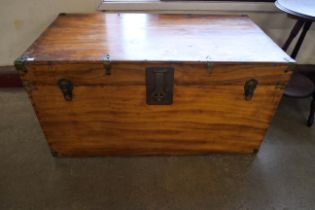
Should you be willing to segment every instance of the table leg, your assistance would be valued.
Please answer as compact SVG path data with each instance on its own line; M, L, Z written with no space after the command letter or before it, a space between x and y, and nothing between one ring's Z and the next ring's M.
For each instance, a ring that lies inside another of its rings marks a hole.
M293 40L299 32L305 22L304 20L300 19L298 19L289 36L282 48L284 51L288 51L287 50Z
M294 49L292 55L291 53L291 57L295 59L298 53L303 42L306 35L312 24L312 22L310 21L306 21L308 22L305 22L302 32L300 36Z
M309 127L313 125L314 121L315 109L315 92L314 90L313 96L310 107L310 112L307 124Z

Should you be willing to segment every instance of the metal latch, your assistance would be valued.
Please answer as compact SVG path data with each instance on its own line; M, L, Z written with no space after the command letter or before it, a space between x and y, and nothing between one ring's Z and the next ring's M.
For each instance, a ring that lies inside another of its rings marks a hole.
M251 80L247 80L245 83L244 88L244 94L245 100L249 101L250 100L251 100L253 96L258 83L256 79L249 79Z
M29 57L26 55L24 55L15 60L14 64L17 71L24 73L26 73L26 69L25 64L27 60L28 62Z
M58 85L62 92L64 96L64 99L67 101L71 101L73 97L73 85L72 81L65 79L61 79L58 81Z
M106 76L107 75L111 75L111 62L110 55L106 55L106 57L104 61L104 66Z
M290 72L294 72L296 68L296 63L290 62L289 61L287 69L285 69L285 73Z
M150 68L146 68L146 96L147 94L146 100L148 105L169 105L173 103L173 91L174 73L174 69L170 67L148 67Z
M206 57L207 63L206 61L207 67L207 69L209 73L211 73L214 65L213 62L211 62L210 56L208 56Z
M276 83L275 88L277 89L281 89L281 90L285 89L285 88L287 84L286 82L280 82L280 81Z

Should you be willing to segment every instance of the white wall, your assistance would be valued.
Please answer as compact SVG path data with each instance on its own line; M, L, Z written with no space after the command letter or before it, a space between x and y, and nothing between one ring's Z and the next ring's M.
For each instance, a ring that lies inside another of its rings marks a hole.
M72 12L83 13L96 12L99 0L30 0L26 1L18 0L0 0L0 66L7 65L12 65L13 61L26 49L55 18L59 12ZM264 31L272 37L278 44L282 45L288 34L294 22L285 15L281 13L273 12L268 13L264 12L246 12L256 23L262 27ZM314 25L306 38L305 42L298 58L298 62L306 64L315 64L315 31ZM190 11L189 11L189 13L195 13Z
M56 17L60 12L85 12L87 13L96 11L99 0L0 0L0 66L7 65L12 65L13 61L25 50L29 47L32 43L41 33Z

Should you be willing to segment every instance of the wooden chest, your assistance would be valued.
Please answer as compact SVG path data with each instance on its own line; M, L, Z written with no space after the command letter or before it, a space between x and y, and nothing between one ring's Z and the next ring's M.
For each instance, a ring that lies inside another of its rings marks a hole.
M215 152L232 152L249 153L257 151L273 116L283 92L284 87L290 76L294 61L285 53L258 27L246 16L173 15L143 14L61 14L40 37L15 63L29 95L49 145L54 154L62 156L144 155L177 154L193 154Z

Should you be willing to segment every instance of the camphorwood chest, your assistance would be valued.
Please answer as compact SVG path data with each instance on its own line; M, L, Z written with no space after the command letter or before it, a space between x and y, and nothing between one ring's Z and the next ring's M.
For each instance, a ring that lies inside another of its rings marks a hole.
M39 38L15 63L34 107L38 118L53 154L61 156L145 155L176 154L196 154L214 152L230 152L249 153L257 151L263 139L293 68L294 61L284 52L254 23L246 16L173 15L143 14L61 14Z

